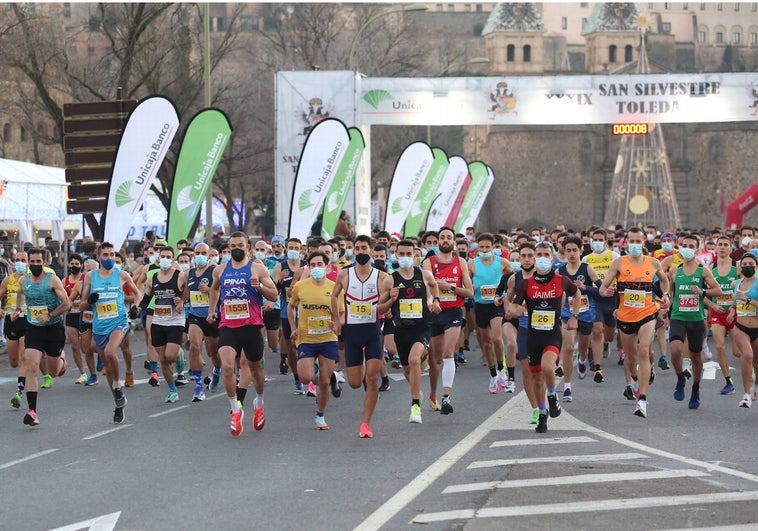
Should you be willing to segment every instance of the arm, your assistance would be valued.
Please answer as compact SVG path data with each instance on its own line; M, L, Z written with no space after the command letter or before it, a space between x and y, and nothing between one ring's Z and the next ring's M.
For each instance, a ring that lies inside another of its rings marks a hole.
M209 308L207 320L212 323L216 321L216 309L218 304L220 292L220 287L219 280L221 268L214 268L212 284L209 293Z
M344 288L344 282L347 275L347 270L342 270L339 274L332 293L331 303L332 311L332 316L340 316L340 297ZM340 317L334 321L334 326L333 331L340 336L343 319Z
M612 296L616 290L611 284L617 277L619 273L620 262L620 258L618 258L613 260L606 275L604 280L598 290L600 295L604 297Z
M8 276L0 283L0 302L5 297L7 290ZM13 308L8 309L6 308L0 308L0 319L4 318L7 310L13 311Z
M653 263L653 269L657 272L662 293L661 302L661 309L667 309L670 305L671 297L670 292L671 282L669 277L663 270L661 263L655 259L651 259Z
M714 277L711 270L707 268L703 268L704 280L708 287L702 290L706 300L710 296L718 296L724 294Z
M62 283L60 279L56 276L51 276L51 288L59 300L60 304L51 312L49 314L45 320L49 320L51 318L57 317L65 313L70 309L71 305Z
M431 304L429 304L430 311L433 313L439 313L443 310L441 310L439 295L439 288L435 278L430 272L423 270L422 274L427 286L427 292L431 297Z
M289 302L287 308L287 312L288 320L290 324L291 332L291 340L296 342L298 335L298 327L297 314L294 309L299 305L299 291L296 285L293 289L292 297Z
M399 296L399 289L393 287L393 281L391 277L385 273L380 273L380 284L379 282L380 296L379 302L377 305L377 312L381 314L387 313Z
M260 287L259 289L262 295L269 301L276 301L278 294L276 286L270 276L266 267L259 263L253 263L253 275L250 279L254 282L260 282Z
M90 304L88 300L90 294L91 284L91 278L92 270L85 275L81 290L80 311L86 311ZM72 297L77 289L78 289L79 285L77 284L72 291Z
M470 274L465 261L461 257L456 257L459 261L463 276L463 287L455 289L456 294L460 296L465 298L469 298L473 297L473 286Z

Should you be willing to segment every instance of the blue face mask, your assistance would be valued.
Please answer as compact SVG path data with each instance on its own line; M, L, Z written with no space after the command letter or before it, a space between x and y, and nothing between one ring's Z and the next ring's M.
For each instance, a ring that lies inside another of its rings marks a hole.
M200 268L205 267L208 263L208 257L203 255L196 255L195 258L195 265Z
M521 271L521 266L520 262L510 262L511 267L514 272L517 273Z
M674 247L673 242L662 242L661 246L663 251L666 253L670 253L672 252Z
M629 245L628 243L628 254L633 257L637 257L642 255L642 244L634 244L630 243Z
M414 260L413 257L399 257L397 260L400 269L409 269L413 267Z
M298 261L300 258L300 252L296 250L288 250L287 253L287 257L289 261Z
M325 275L325 268L319 267L315 267L310 269L310 274L313 279L317 281L324 279Z
M160 258L159 265L161 270L167 270L171 268L172 263L172 259L168 258Z
M478 253L479 257L486 260L492 258L493 254L493 252L491 251L484 252L480 251Z
M190 264L188 263L180 263L180 270L184 272L189 270L190 268Z
M26 273L27 269L27 264L23 262L16 262L15 265L15 270L18 274L22 274Z
M471 242L470 245L470 249L472 250L476 250L478 247L478 243L476 242Z
M266 252L264 251L255 251L255 258L262 261L266 259Z
M223 254L221 258L221 262L225 264L226 263L228 263L231 259L231 255L229 254Z
M439 253L439 247L437 246L431 246L427 248L427 251L431 251L436 255L440 254Z
M110 259L101 259L100 262L101 267L105 269L106 270L110 270L114 267L115 263L115 261L116 260L108 258Z
M696 253L694 249L686 248L679 248L679 253L681 256L685 261L689 261L693 259L694 258Z
M551 268L552 264L552 260L546 257L538 257L535 261L535 266L538 271L544 273L548 272Z
M344 254L345 258L350 259L353 255L353 249L345 249L345 253Z
M210 260L212 262L215 264L219 264L219 256L216 255L216 256L211 257Z
M591 247L594 252L599 254L603 252L606 248L605 242L593 241L590 243Z
M502 248L494 248L492 252L494 255L499 257L502 256Z

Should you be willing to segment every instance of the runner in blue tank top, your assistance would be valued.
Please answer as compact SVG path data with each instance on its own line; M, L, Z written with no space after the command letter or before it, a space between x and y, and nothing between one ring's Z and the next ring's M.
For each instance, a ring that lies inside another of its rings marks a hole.
M291 370L295 383L295 394L302 395L305 391L298 377L296 368L297 364L296 351L290 337L292 330L288 320L287 311L288 301L291 294L291 284L295 276L306 263L300 257L302 242L297 238L289 238L286 242L286 260L275 266L273 278L279 292L282 337L281 348L280 374L287 374L287 364Z

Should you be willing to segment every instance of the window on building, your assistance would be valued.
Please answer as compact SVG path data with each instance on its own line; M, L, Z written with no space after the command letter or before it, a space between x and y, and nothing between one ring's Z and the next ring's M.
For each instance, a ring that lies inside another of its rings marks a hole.
M26 142L28 138L27 132L24 126L20 126L20 138L21 142Z
M585 8L587 7L588 3L584 2L581 2L580 5L580 7Z
M719 31L718 30L715 34L715 42L718 44L722 44L724 41L724 36L723 32Z
M706 41L706 32L701 30L699 31L698 32L698 43L705 43Z
M69 2L64 2L63 5L63 17L66 18L70 18L71 16L71 3Z
M77 53L77 47L75 43L70 43L68 47L68 52L70 57L76 57Z
M609 48L608 59L610 63L615 63L617 60L617 46L612 44Z
M758 44L758 33L754 32L751 32L749 36L749 41L751 45L755 45Z
M225 30L225 18L221 16L217 17L215 17L215 31L220 32Z
M455 5L453 4L447 4L447 10L450 11L455 11Z
M624 60L627 64L633 60L633 46L631 45L626 45L624 51Z
M441 4L436 4L436 10L439 11L443 11L443 4L439 3Z
M47 137L47 128L45 124L43 123L39 123L36 128L37 133L38 137L43 137L41 138Z
M738 32L734 32L732 38L733 45L734 44L740 44L741 40L741 34Z
M686 11L690 8L688 8L688 3L683 3L682 5L682 9L685 11Z
M662 33L667 34L671 33L671 23L667 22L663 22L661 27Z
M11 142L12 140L12 127L9 123L5 123L3 127L3 141L6 142Z
M652 10L654 6L655 5L651 2L649 3L648 4L647 10L648 8L648 10Z
M706 4L704 3L700 3L700 10L703 11L706 9Z
M664 5L664 9L666 10L670 10L671 8L671 3L665 2Z
M91 57L95 56L95 48L93 47L88 47L87 52L89 57Z
M526 62L531 62L531 46L529 45L524 45L523 50L523 61Z
M100 22L101 22L99 17L92 15L90 15L88 23L88 27L90 32L95 32L99 31L100 27Z
M561 27L563 30L567 29L567 17L562 17L561 22Z
M475 11L479 13L483 11L483 9L482 4L476 4L476 6Z
M717 3L717 11L723 11L723 3Z
M736 12L740 11L740 4L737 2L735 2L734 5L734 11Z
M586 17L584 19L583 17L581 21L582 27L583 30L586 25L588 20Z
M465 4L465 10L466 12L470 12L472 11L472 7L471 4Z
M506 61L509 62L513 62L515 59L515 46L511 44L509 44L506 49Z
M754 12L758 12L758 2L755 2L751 3L751 10Z

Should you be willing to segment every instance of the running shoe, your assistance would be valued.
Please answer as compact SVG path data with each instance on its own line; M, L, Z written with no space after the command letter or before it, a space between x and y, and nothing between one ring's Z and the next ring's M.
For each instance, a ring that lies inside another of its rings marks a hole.
M233 437L237 437L241 436L244 430L243 422L244 416L244 411L240 408L238 412L232 412L230 415L231 419L230 432Z
M127 372L125 375L125 387L130 388L128 387L133 387L135 383L134 380L134 374L132 373Z
M558 377L563 377L564 375L564 371L562 366L560 365L558 365L555 369L555 376Z
M98 385L98 377L96 373L92 373L87 379L85 383L85 386L93 386Z
M11 403L12 407L17 409L20 408L21 402L23 398L23 394L21 390L18 390L14 395L11 400Z
M252 422L254 430L261 431L264 427L266 419L264 409L263 407L254 408L254 413L253 422Z
M177 391L170 391L166 397L164 401L167 403L173 403L178 401L179 397L179 396Z
M603 383L605 382L602 370L598 368L595 372L593 379L595 383Z
M198 386L200 387L196 386L195 391L193 395L192 402L200 402L205 401L206 397L203 391L202 385Z
M328 430L329 428L328 424L327 424L323 415L319 416L320 415L316 415L314 419L315 421L317 431L318 430Z
M635 394L633 390L631 385L626 385L623 395L627 400L635 400Z
M146 358L143 363L143 367L146 371L150 372L151 368L150 363Z
M52 375L46 374L43 377L43 382L40 386L40 388L48 389L52 387L53 381Z
M441 405L434 398L430 398L429 401L430 409L433 411L441 411Z
M342 390L337 380L336 374L333 372L330 377L330 384L331 394L336 398L340 398Z
M752 403L752 399L750 395L751 394L745 394L739 404L739 407L746 408L750 408Z
M545 433L548 431L547 424L547 415L543 413L539 413L538 418L537 425L535 429L536 433Z
M115 424L119 424L123 423L125 419L124 408L122 407L116 407L114 410L113 421Z
M634 415L638 416L642 418L646 418L647 416L647 404L646 400L638 400L637 403L634 413Z
M379 392L384 392L390 390L390 385L389 378L387 377L383 377L382 380L380 387L378 389Z
M572 393L570 388L564 389L562 397L562 401L565 402L572 402L573 400Z
M688 408L691 409L698 409L700 404L700 398L699 389L697 390L693 389L691 393L691 396L688 404Z
M359 437L362 438L373 438L373 433L368 423L364 422L360 424L359 433Z
M661 370L668 370L670 367L666 357L667 356L661 355L658 361L658 365Z
M26 425L35 426L39 425L39 419L35 410L29 409L25 415L22 422Z
M735 388L733 384L727 383L722 389L720 392L721 395L730 395L735 393Z
M689 367L683 369L683 374L686 379L690 379L692 377L692 373Z
M652 384L655 380L656 375L655 371L651 366L651 372L649 378L649 384Z
M152 372L150 375L149 380L148 382L150 386L156 387L160 386L159 376L158 376L157 372Z
M210 375L206 375L203 379L203 384L206 388L206 390L209 386L211 382L211 378Z
M279 365L280 375L284 375L288 374L288 370L289 370L288 366L287 357L286 355L281 355Z
M307 387L307 388L306 396L313 397L317 397L317 393L318 393L316 385L312 382L310 382Z
M703 359L707 361L712 359L712 354L709 348L707 341L704 341L702 351Z
M64 375L66 373L68 366L67 360L66 359L65 352L61 352L60 358L61 362L60 368L57 376L59 377Z
M411 405L411 410L409 419L409 423L421 424L422 422L421 411L421 407L416 404Z
M467 339L465 339L463 345L463 349L464 351L468 351L470 350L469 345L469 340Z
M100 372L103 371L104 367L104 364L100 356L98 354L96 357L96 372Z
M396 355L392 357L391 361L391 365L393 369L400 369L401 365L399 356Z
M538 408L533 409L533 414L531 418L529 423L534 425L538 424L539 420L540 412Z
M208 388L211 393L215 393L218 391L220 380L220 369L218 372L214 369L209 383Z
M85 373L81 373L77 379L75 380L75 384L80 385L85 385L88 379L87 375Z
M684 390L686 381L684 377L678 377L677 381L673 395L676 401L683 401L685 396L685 392Z
M579 361L577 365L577 372L579 379L585 379L587 375L587 366L585 362Z
M295 383L295 387L294 394L297 395L305 395L306 391L305 392L305 388L302 383L302 382L298 381Z
M508 379L507 375L504 370L502 371L497 371L498 383L498 384L502 389L506 388L508 383Z
M175 385L180 386L188 385L189 381L187 377L187 376L182 373L178 373L175 379Z
M462 351L460 351L457 356L457 362L459 365L466 364L467 362L464 355Z
M639 384L637 380L636 379L632 381L632 388L635 398L639 398Z
M113 388L114 401L117 408L123 408L127 404L127 400L123 392L122 388Z
M508 383L505 389L505 393L509 393L513 394L515 391L515 380L508 378Z
M549 410L550 417L553 418L558 417L561 413L562 409L556 395L552 394L547 396L548 400Z
M498 377L496 376L491 376L488 388L488 392L493 395L498 393L500 388L499 386Z
M621 349L618 349L619 358L617 364L618 365L624 365L625 355L624 350L620 348Z
M344 375L342 371L335 371L335 375L338 383L346 383L346 380Z
M443 397L441 403L441 414L446 415L453 413L453 408L451 403L449 397Z

